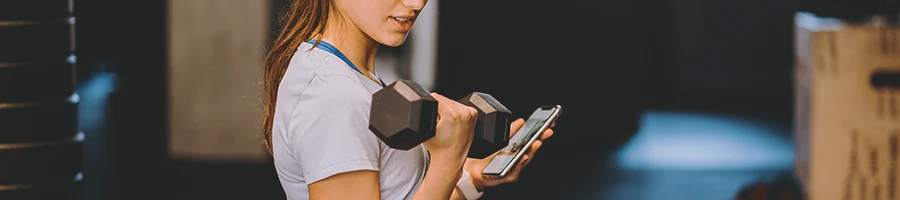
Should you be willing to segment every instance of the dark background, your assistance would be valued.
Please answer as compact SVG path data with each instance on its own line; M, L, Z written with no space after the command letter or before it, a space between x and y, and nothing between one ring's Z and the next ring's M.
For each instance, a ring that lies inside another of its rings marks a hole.
M488 92L498 98L519 117L524 117L539 104L562 104L566 111L555 130L558 134L548 141L518 183L490 189L483 199L621 199L600 195L609 190L630 190L641 194L641 184L664 179L648 179L654 172L620 172L609 162L612 155L639 131L642 117L649 111L711 112L763 116L789 130L792 108L793 18L794 12L815 7L823 14L852 15L842 10L830 9L846 1L819 1L818 6L803 6L799 0L720 1L714 0L580 1L507 1L445 0L440 2L439 63L436 91L456 99L474 91ZM82 92L82 126L89 135L85 161L85 199L284 199L273 166L236 163L205 163L170 159L166 152L166 115L165 54L166 48L165 1L76 0L78 76ZM729 179L730 174L698 172L664 174L670 188L676 190L688 187L677 181L702 176L716 177L721 181L746 181L742 179ZM287 0L273 0L273 10L277 10ZM108 88L105 93L89 93L101 86ZM775 132L788 139L790 131Z
M502 187L487 193L485 198L566 199L570 198L603 199L604 190L624 190L614 185L630 181L616 177L610 158L639 128L642 114L649 110L713 111L727 113L764 113L770 116L790 116L792 111L792 39L794 2L769 0L751 1L684 0L679 1L652 0L648 1L566 1L549 3L538 1L442 1L441 6L441 21L438 90L457 97L475 89L491 93L522 118L539 104L562 104L565 111L555 131L559 134L547 142L519 184ZM692 184L688 182L672 182L668 186L674 190ZM637 193L654 191L639 185L630 188ZM471 10L476 3L479 9L468 13L460 10ZM640 174L632 174L631 179L642 179ZM706 199L701 195L694 195L693 199Z

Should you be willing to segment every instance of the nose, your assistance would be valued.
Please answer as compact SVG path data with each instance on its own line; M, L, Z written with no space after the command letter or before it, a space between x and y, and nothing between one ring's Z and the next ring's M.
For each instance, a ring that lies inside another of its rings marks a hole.
M418 11L421 11L424 7L427 1L428 0L402 0L403 5L408 8Z

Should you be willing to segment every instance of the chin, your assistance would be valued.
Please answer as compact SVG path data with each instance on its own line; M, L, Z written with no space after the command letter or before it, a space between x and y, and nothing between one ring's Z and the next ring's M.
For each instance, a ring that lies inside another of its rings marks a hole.
M401 45L405 43L407 35L408 34L402 33L404 34L389 34L384 37L375 40L384 45L392 47L396 47Z

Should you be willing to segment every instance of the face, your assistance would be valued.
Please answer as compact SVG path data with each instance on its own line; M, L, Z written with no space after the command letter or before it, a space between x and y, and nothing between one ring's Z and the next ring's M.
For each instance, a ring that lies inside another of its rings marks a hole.
M366 35L380 43L389 46L399 46L404 42L408 33L416 19L417 15L424 7L428 0L335 0L339 10L348 22L354 25Z

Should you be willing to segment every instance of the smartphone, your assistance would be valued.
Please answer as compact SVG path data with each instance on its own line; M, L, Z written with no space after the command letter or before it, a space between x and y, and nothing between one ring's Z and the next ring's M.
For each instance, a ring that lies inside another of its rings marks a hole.
M502 178L513 169L532 144L559 116L562 110L561 105L545 105L538 108L531 114L524 124L514 135L510 140L507 146L500 151L489 163L482 171L483 178Z

